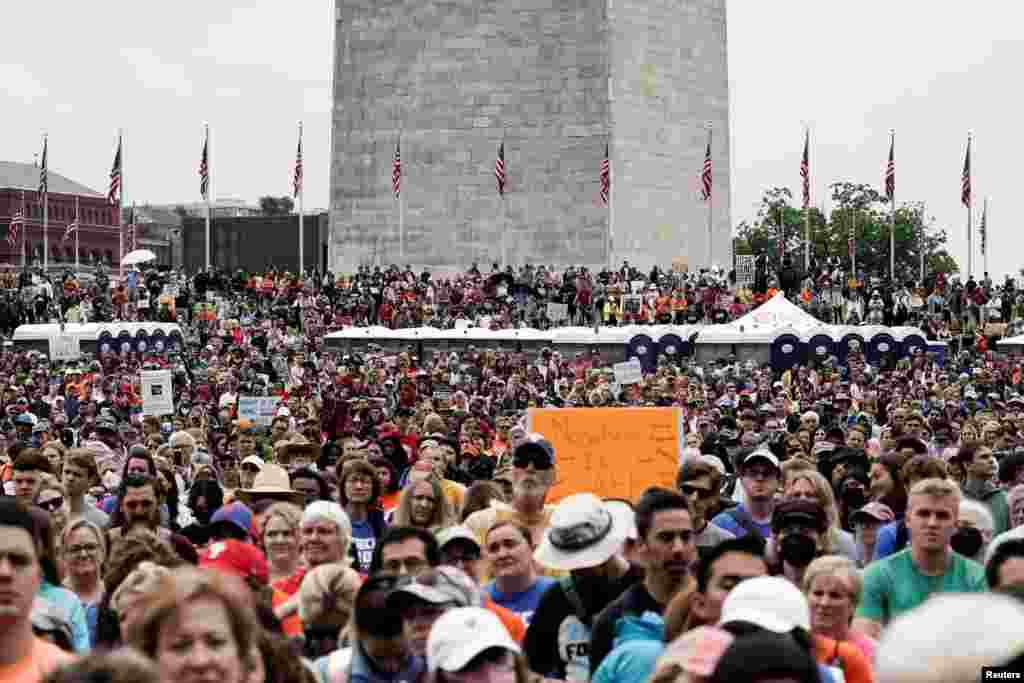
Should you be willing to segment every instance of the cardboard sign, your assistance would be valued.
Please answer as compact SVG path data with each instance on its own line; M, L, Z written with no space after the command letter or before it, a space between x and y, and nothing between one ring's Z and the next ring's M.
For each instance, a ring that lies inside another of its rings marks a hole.
M269 427L275 415L281 400L279 396L265 397L250 397L240 396L238 399L238 415L239 419L246 419L259 426Z
M736 271L736 280L738 286L747 287L753 286L755 282L756 270L755 255L735 255Z
M160 370L156 371L141 371L141 379L143 398L143 407L142 414L156 416L170 415L174 413L173 401L172 374L170 370Z
M568 320L568 304L560 303L547 303L547 316L549 320L554 321Z
M79 358L81 354L78 337L77 336L63 333L58 333L49 337L49 356L51 361L62 361L75 360Z
M672 268L673 272L679 274L683 274L688 272L688 263L686 259L681 257L678 257L672 260Z
M678 454L682 452L684 435L682 410L675 408L590 408L548 409L530 409L528 416L528 431L540 433L552 443L556 456L557 480L547 499L550 503L576 493L589 492L601 497L626 498L635 502L644 490L654 485L673 489L678 467Z
M642 366L639 360L633 359L634 360L615 364L613 367L616 383L620 385L639 384L642 380Z

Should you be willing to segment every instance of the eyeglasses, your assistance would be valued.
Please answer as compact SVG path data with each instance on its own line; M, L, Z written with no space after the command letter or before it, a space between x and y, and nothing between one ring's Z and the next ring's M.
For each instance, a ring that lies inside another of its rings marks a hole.
M58 510L63 505L64 501L63 496L59 496L43 501L38 501L37 506L45 510L52 512Z
M688 484L683 484L680 486L680 490L687 498L697 493L698 499L705 500L713 498L716 494L715 490L711 488L706 488L698 487Z
M70 556L73 555L79 555L84 554L89 555L93 555L97 553L100 547L98 544L87 543L85 544L70 546L65 549L65 553Z
M514 467L518 469L525 469L532 463L536 470L547 470L552 468L553 464L552 459L547 455L543 453L522 453L515 456L513 463Z
M475 562L481 560L481 553L478 551L473 551L472 550L462 553L455 552L449 553L444 553L443 558L444 564L453 565L461 565L467 563Z

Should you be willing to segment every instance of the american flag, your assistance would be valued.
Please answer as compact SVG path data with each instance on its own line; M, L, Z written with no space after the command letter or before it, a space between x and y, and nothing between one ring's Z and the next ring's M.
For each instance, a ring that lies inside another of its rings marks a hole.
M302 130L300 126L296 157L293 175L293 196L297 198L301 194L303 187L304 171L303 167L302 146ZM205 147L204 145L204 166L205 164Z
M44 145L42 154L38 190L39 195L47 194L48 190L48 139L44 136Z
M118 204L121 186L122 170L122 145L120 135L119 137L118 144L110 175L110 184L107 197L108 201L112 204Z
M24 207L15 210L10 222L8 235L7 239L8 243L12 248L16 246L19 233L19 230L23 229L25 225Z
M400 147L400 139L396 144L392 167L392 185L394 197L397 199L400 197L402 169Z
M800 174L802 181L802 190L803 208L808 209L810 205L810 179L809 156L809 131L805 131L805 144L800 165Z
M208 134L204 141L201 156L201 160L198 173L200 178L200 190L201 196L204 200L208 199L209 183L208 147Z
M495 164L495 174L498 194L503 196L505 192L506 182L505 156L504 151L504 143L502 142L499 146L497 158Z
M600 166L600 198L604 205L608 205L610 192L610 168L609 147L606 143L606 149L605 154Z
M971 139L969 135L962 175L961 202L966 207L970 207L972 200L971 168L970 161Z
M712 167L711 144L709 139L706 149L706 153L702 168L701 179L701 196L704 201L709 201L712 197Z
M895 172L894 149L894 133L891 140L890 151L885 173L884 183L886 196L888 200L892 201L895 193Z

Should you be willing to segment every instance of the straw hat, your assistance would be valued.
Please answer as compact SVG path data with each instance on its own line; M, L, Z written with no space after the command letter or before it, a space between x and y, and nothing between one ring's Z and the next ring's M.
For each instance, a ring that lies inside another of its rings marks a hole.
M283 467L270 463L266 463L255 477L252 489L241 489L237 492L239 500L250 505L251 501L262 498L266 498L294 503L300 506L304 506L305 498L303 494L292 489L288 473Z

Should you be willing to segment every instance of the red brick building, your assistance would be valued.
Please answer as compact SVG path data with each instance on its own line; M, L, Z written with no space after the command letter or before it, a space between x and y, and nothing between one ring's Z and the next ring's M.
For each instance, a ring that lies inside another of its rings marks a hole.
M76 196L79 204L79 258L81 265L88 266L100 262L109 265L118 265L120 259L117 209L108 202L105 195L57 174L51 168L49 172L48 225L49 264L51 269L75 264L75 238L63 240L67 226L74 221ZM20 267L22 263L22 241L30 264L42 264L43 242L43 217L42 196L37 193L39 170L34 164L0 161L0 268ZM19 233L16 245L12 246L8 241L11 220L14 214L23 205L27 220L26 229Z

